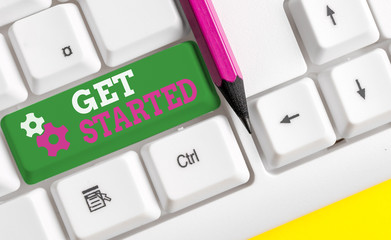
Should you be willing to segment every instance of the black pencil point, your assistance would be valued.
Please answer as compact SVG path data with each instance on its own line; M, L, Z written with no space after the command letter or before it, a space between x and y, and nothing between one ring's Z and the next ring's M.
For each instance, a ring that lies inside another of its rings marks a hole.
M237 78L234 82L230 82L223 80L221 85L222 86L218 87L221 92L231 107L240 119L249 133L251 134L252 132L251 121L250 123L249 115L245 93L243 80L241 78L237 77Z
M252 127L249 117L242 119L241 120L247 130L249 134L252 134Z

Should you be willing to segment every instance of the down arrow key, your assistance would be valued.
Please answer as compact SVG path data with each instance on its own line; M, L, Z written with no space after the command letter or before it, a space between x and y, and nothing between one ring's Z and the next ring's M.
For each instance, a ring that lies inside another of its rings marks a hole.
M356 79L356 83L358 87L359 90L357 92L365 101L366 95L366 89L361 87L361 85L358 79Z

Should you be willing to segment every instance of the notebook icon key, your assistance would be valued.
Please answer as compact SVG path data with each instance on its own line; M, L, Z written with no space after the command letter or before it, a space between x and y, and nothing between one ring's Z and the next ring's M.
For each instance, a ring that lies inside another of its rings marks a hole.
M107 196L107 194L101 192L98 185L95 186L90 188L86 190L82 191L82 195L83 194L90 212L93 212L103 208L107 206L106 203L106 201L110 202L111 200L111 198Z

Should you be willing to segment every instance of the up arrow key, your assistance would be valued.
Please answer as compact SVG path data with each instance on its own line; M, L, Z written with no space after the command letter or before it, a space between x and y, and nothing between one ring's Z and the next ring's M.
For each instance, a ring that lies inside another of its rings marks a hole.
M328 15L331 19L333 23L333 25L337 25L334 17L335 12L327 5L327 17Z

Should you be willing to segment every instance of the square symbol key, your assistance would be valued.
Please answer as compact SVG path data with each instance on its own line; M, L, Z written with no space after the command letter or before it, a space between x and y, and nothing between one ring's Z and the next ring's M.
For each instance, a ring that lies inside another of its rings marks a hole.
M15 22L11 27L9 31L9 35L14 48L32 92L36 94L42 94L63 86L77 80L99 71L101 64L93 45L81 15L75 4L62 4Z

